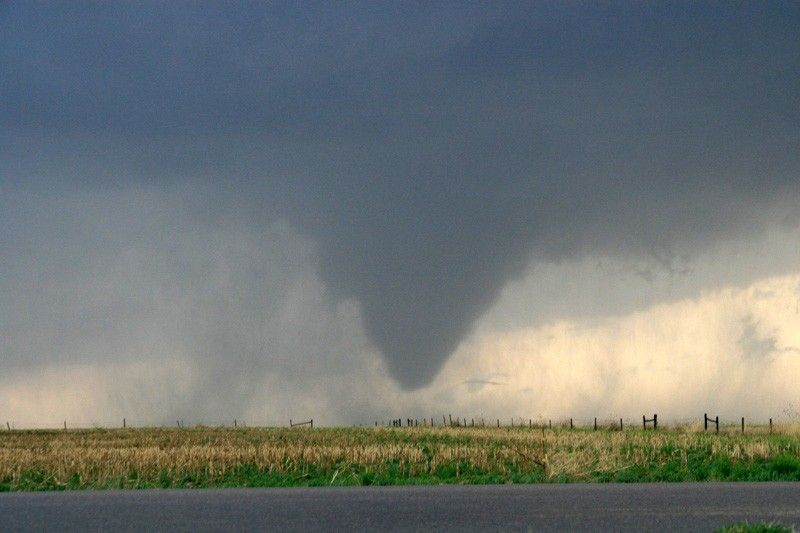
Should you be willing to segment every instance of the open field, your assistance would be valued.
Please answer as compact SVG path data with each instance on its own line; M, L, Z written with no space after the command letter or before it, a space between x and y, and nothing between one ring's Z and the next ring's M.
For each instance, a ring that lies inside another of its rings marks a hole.
M580 429L479 428L283 428L161 428L9 431L0 433L0 490L41 490L166 487L219 487L497 483L643 481L768 480L800 480L800 427L775 425L775 434L769 435L767 427L750 427L744 436L734 427L724 428L719 435L689 426L653 430L630 429L623 431Z

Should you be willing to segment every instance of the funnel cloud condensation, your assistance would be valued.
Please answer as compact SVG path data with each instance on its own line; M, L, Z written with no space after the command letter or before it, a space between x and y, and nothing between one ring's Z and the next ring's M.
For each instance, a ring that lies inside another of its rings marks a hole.
M200 227L215 228L233 219L257 231L284 219L315 242L320 279L337 299L358 301L365 331L396 380L408 390L426 385L507 285L533 261L555 262L592 255L635 256L692 253L718 241L745 237L773 224L798 225L800 196L800 5L793 3L703 5L694 3L581 5L495 3L491 5L306 5L265 8L259 4L71 5L4 4L0 11L0 187L38 192L120 190L139 185L183 191ZM10 236L3 245L13 254L23 250Z

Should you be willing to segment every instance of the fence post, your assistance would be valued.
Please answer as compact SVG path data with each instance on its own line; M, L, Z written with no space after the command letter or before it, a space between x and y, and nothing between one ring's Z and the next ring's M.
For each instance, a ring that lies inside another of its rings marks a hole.
M745 420L743 416L741 419L741 430L742 434L744 434L745 426Z
M657 430L657 424L658 426L657 418L657 414L654 413L653 418L653 425L654 431Z
M769 421L769 434L771 435L773 431L773 425L772 418L770 418Z
M596 431L597 429L597 419L595 416L594 421L594 429L592 430Z
M10 432L11 429L10 424L8 421L6 422L7 428Z
M311 419L310 422L310 428L313 429L313 419Z
M529 428L532 428L532 419L529 419Z
M548 421L548 428L551 429L552 429L552 421L550 418Z
M646 430L646 418L644 414L643 417L643 430Z
M623 420L624 419L620 418L620 431L623 431Z
M127 419L123 418L123 428L126 428L126 420Z
M708 420L707 413L704 413L704 430L705 432L708 428Z
M716 432L718 435L719 431L719 416L717 415L715 420L716 424Z
M498 418L497 420L497 425L498 429L500 426L500 422Z

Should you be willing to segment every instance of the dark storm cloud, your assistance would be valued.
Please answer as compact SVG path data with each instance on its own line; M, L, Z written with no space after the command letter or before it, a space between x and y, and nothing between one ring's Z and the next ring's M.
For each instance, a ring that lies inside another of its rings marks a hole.
M691 250L718 240L748 234L774 219L789 220L800 199L800 6L775 2L767 4L518 5L311 5L265 9L258 5L138 5L6 4L0 8L0 171L7 185L52 191L116 189L138 182L189 189L201 195L201 223L211 228L230 217L243 218L254 229L284 218L317 243L320 275L334 296L359 301L366 333L383 354L393 376L409 389L427 384L508 281L521 273L530 260L558 260L590 254L662 254L676 246ZM11 235L3 244L9 254L19 253Z

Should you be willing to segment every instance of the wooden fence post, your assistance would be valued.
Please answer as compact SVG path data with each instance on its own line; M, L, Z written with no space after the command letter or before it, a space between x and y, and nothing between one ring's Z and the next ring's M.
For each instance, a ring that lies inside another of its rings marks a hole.
M704 430L705 432L708 428L708 418L707 413L704 413Z
M770 418L769 421L769 434L771 435L773 431L773 425L772 418Z
M657 414L654 414L653 417L653 427L654 431L657 430L658 423L657 420Z
M620 431L623 431L623 420L624 419L620 418Z
M573 424L573 420L574 419L570 418L570 429L573 429L574 425Z
M594 417L594 431L597 431L597 417Z
M498 429L500 426L500 422L498 418L497 420L497 425Z
M643 417L643 430L646 430L646 418L644 414Z
M717 415L715 420L716 424L716 432L718 435L719 431L719 416Z
M126 428L126 420L127 419L123 418L123 429Z
M548 428L551 429L552 429L552 421L550 418L548 421Z
M741 430L742 434L744 434L745 426L745 420L743 416L741 419Z
M11 429L10 424L8 421L6 422L7 428L10 432Z

